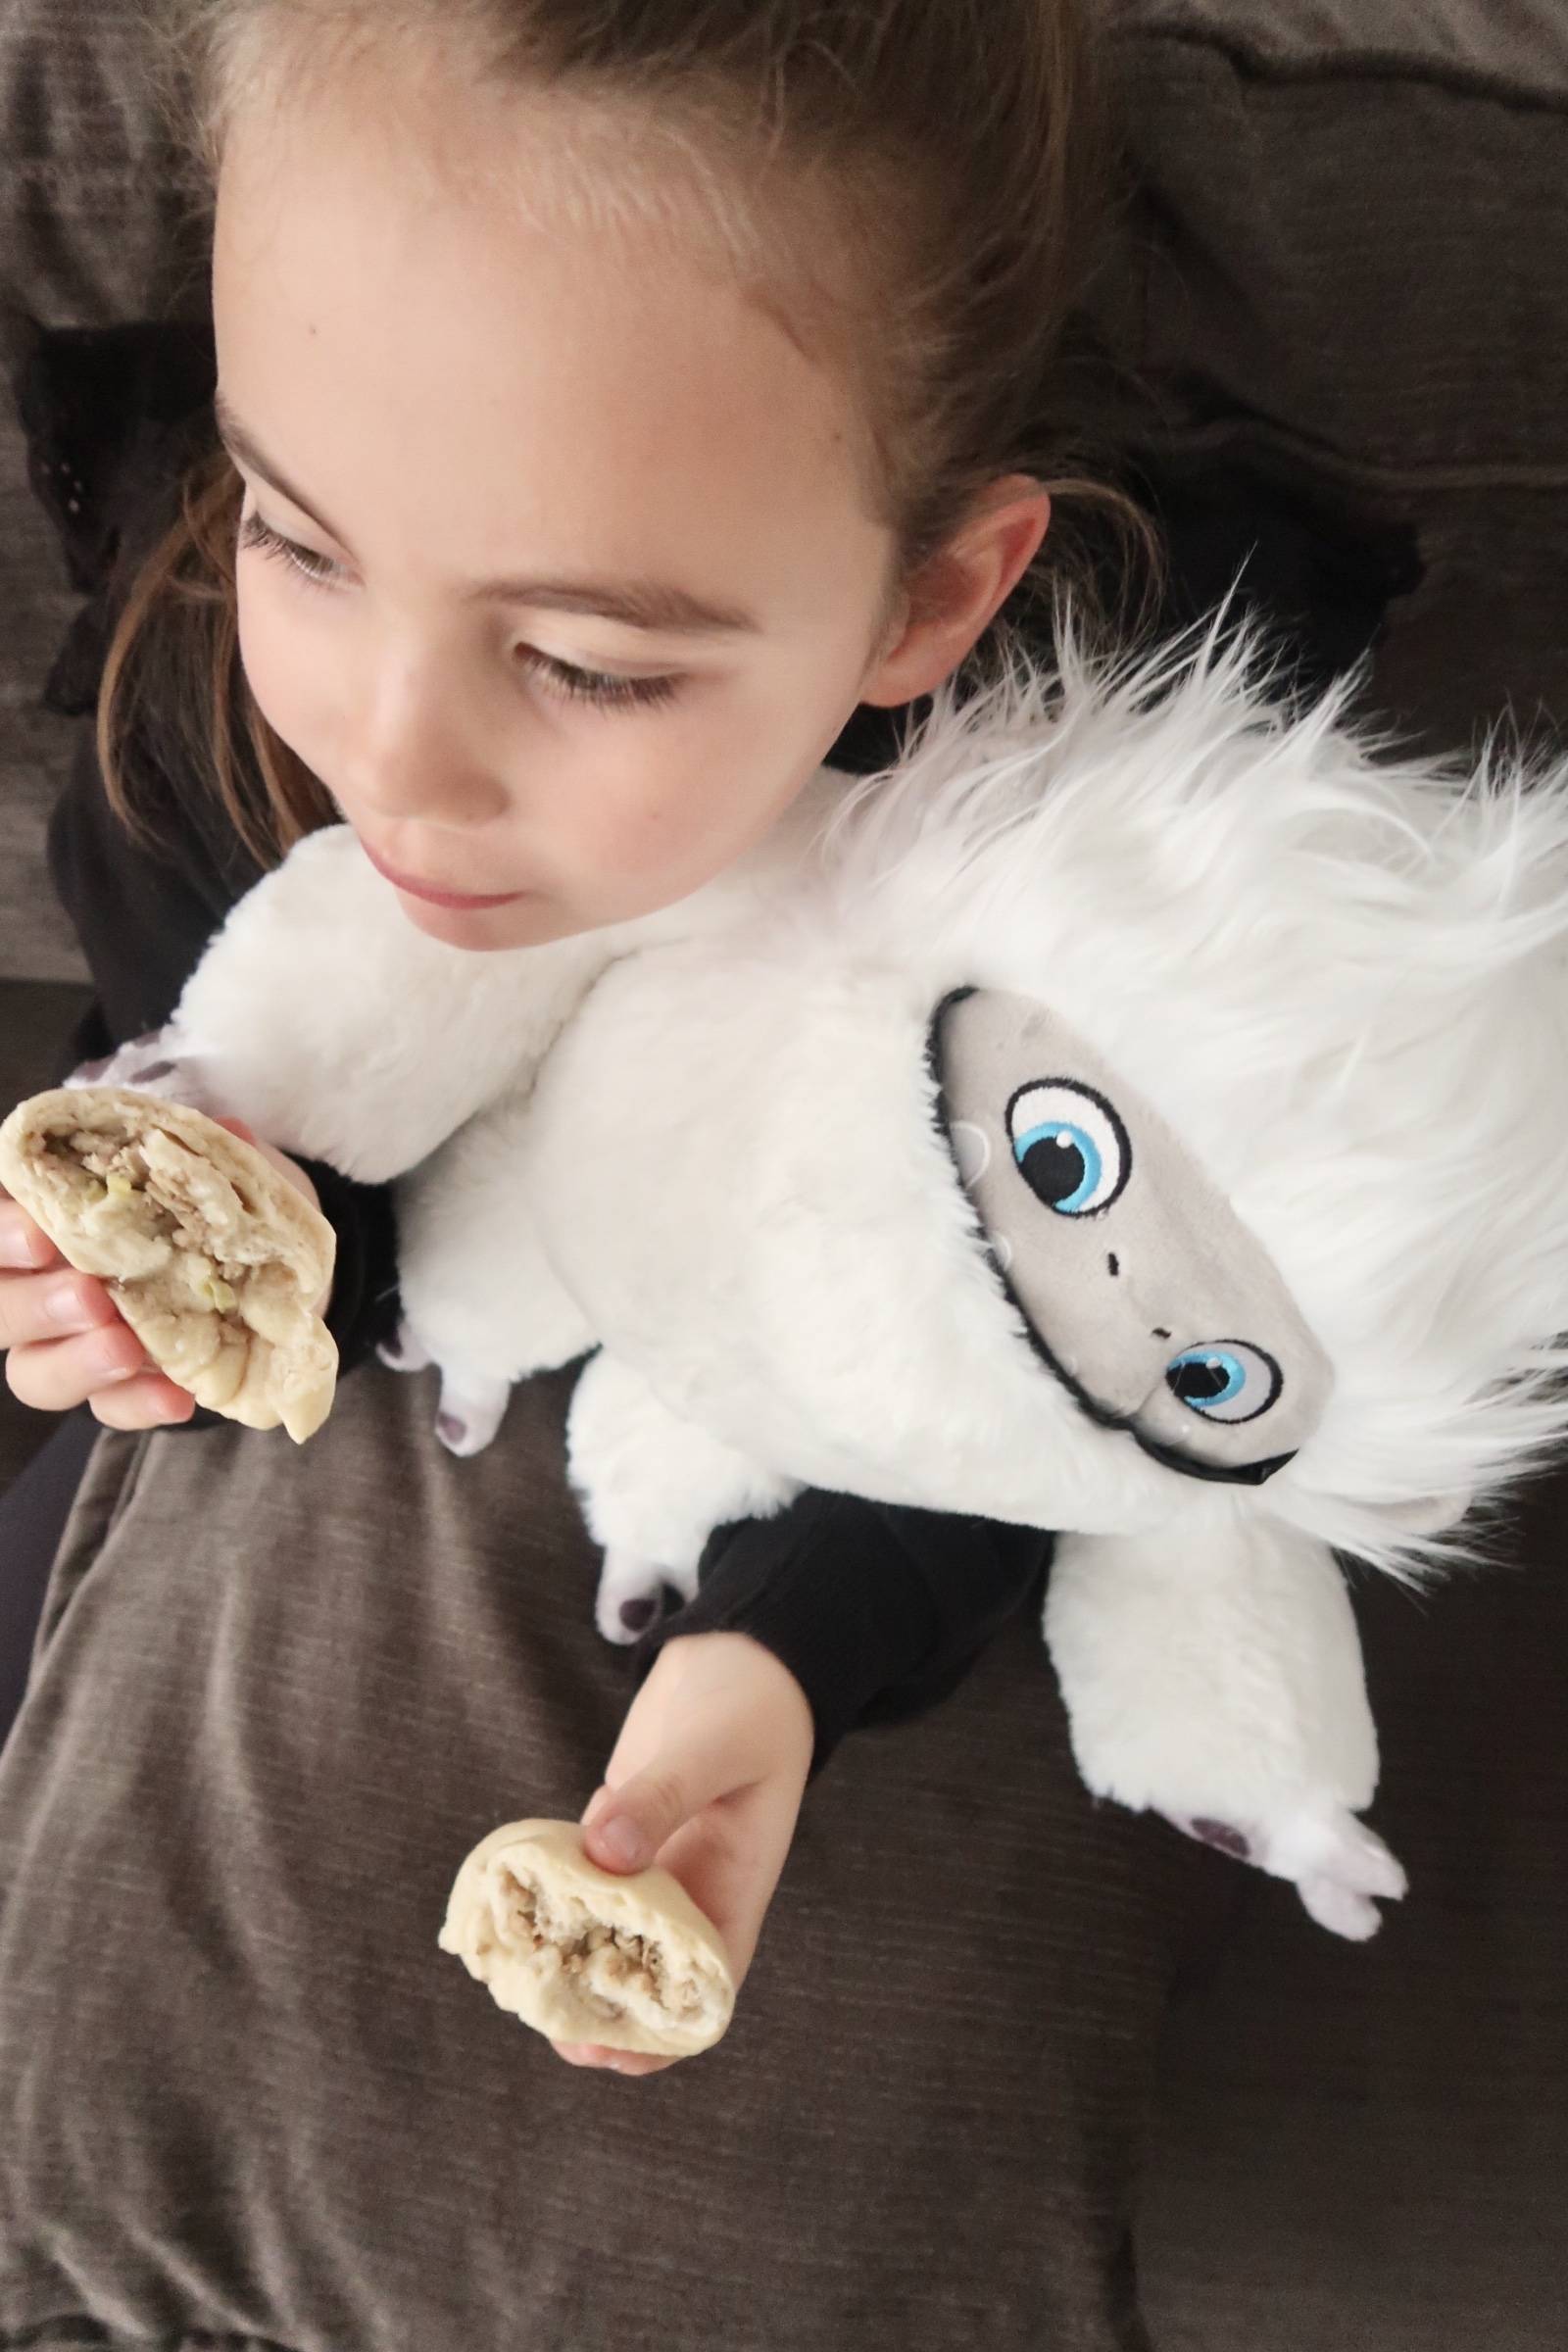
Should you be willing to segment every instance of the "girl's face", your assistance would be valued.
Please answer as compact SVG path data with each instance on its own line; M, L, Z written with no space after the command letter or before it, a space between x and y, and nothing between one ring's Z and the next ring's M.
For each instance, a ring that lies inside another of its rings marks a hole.
M237 564L241 660L261 712L324 785L387 879L494 904L443 904L402 888L401 909L420 930L465 949L509 949L616 920L685 897L761 837L814 770L858 701L916 690L877 674L893 542L868 513L844 391L736 288L651 231L595 236L496 198L525 129L427 90L417 131L474 167L468 176L407 170L377 109L318 96L284 122L237 121L219 182L214 286L221 428L247 487ZM485 202L485 140L503 141Z

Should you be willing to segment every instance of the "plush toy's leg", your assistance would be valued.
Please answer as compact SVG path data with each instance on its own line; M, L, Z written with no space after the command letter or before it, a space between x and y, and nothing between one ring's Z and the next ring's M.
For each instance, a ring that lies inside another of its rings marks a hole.
M391 1369L404 1374L416 1374L429 1368L434 1359L423 1346L406 1318L401 1319L395 1337L377 1347L376 1353L381 1362Z
M610 1641L625 1643L638 1638L658 1612L662 1588L667 1584L688 1599L696 1589L698 1563L711 1530L733 1520L770 1515L790 1499L799 1488L666 1409L639 1374L606 1351L586 1368L573 1396L567 1427L568 1468L591 1533L607 1551L595 1614L600 1632Z
M598 1337L559 1279L543 1248L523 1174L527 1100L519 1095L504 1100L470 1122L422 1167L400 1184L398 1194L399 1261L404 1319L395 1348L382 1356L402 1371L435 1363L442 1374L436 1432L449 1450L466 1457L484 1449L498 1432L513 1385L535 1372L561 1365L596 1347Z
M1326 1546L1225 1504L1156 1536L1060 1538L1048 1591L1044 1627L1068 1709L1074 1752L1089 1788L1136 1809L1156 1809L1185 1832L1295 1884L1310 1916L1338 1935L1363 1939L1380 1925L1374 1897L1396 1898L1405 1891L1404 1874L1382 1840L1355 1818L1377 1787L1377 1749L1354 1621L1343 1576Z

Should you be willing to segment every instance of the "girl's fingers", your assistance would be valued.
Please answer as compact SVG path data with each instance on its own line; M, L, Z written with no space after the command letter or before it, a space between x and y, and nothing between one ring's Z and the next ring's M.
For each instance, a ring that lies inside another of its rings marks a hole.
M77 1337L13 1348L7 1359L7 1381L20 1402L43 1411L66 1411L145 1370L145 1353L134 1334L115 1315L107 1325Z
M101 1282L72 1271L63 1270L0 1278L0 1349L27 1348L111 1326L123 1326Z
M0 1193L0 1271L33 1271L64 1262L59 1252L37 1225L5 1193Z
M94 1416L104 1427L124 1432L172 1425L188 1421L196 1411L195 1399L162 1374L149 1371L97 1393L90 1401Z
M591 2070L611 2071L629 2077L641 2077L664 2070L676 2062L674 2058L625 2051L599 2045L554 2042L552 2046L567 2063Z

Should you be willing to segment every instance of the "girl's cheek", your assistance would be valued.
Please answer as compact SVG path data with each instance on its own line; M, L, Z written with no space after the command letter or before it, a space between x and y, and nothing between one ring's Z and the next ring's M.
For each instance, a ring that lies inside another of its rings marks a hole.
M286 619L271 609L265 593L248 593L242 588L238 602L238 639L241 663L253 699L267 723L307 764L319 773L326 759L325 714L318 698L317 664L306 633L290 628Z

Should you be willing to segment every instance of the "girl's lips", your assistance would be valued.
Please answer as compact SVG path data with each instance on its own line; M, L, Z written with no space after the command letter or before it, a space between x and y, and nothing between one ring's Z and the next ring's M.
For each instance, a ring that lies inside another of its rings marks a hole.
M443 890L403 875L388 866L362 838L361 845L368 860L379 874L402 893L440 906L464 910L480 910L514 904L527 896L526 892L484 895L464 894Z

